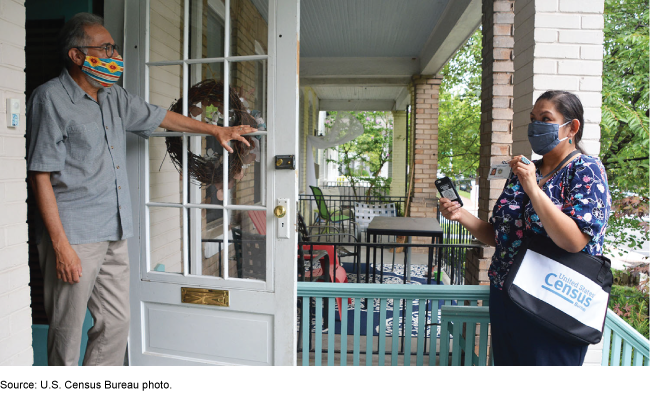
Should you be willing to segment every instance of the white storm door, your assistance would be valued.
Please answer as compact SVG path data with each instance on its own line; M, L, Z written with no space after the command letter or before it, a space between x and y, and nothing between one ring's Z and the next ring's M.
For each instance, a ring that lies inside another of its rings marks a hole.
M129 242L131 265L131 324L129 342L130 365L294 365L296 356L296 206L298 186L295 170L275 170L275 155L298 155L298 92L299 0L127 0L125 15L125 87L151 103L178 111L197 120L224 126L255 122L259 130L253 137L252 149L229 154L213 138L158 129L149 139L129 138L127 146L128 166L136 234ZM283 201L288 214L281 220L274 217L273 208ZM277 232L285 227L291 231Z

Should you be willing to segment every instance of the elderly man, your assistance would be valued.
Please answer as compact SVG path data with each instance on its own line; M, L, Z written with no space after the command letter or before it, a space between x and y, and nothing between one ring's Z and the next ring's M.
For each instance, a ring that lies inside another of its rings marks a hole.
M124 66L114 41L99 16L83 13L75 16L66 23L60 35L60 51L67 65L60 75L34 90L27 107L28 163L29 178L44 225L43 236L38 246L45 285L45 307L50 326L48 337L48 359L50 365L77 365L85 313L89 309L94 319L94 326L89 330L84 365L123 365L129 326L129 269L126 239L134 235L125 164L125 132L132 132L146 138L159 126L171 130L212 135L231 153L228 141L239 140L248 143L241 135L255 130L248 126L224 128L200 122L149 104L113 83L119 79Z

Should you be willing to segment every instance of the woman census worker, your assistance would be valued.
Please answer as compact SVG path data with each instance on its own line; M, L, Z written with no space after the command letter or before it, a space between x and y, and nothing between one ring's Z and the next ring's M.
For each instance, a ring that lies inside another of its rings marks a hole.
M510 300L503 288L504 282L525 235L542 235L548 237L559 247L570 252L585 252L591 255L602 255L603 244L611 203L605 170L599 159L581 153L578 147L584 129L583 106L575 95L562 91L547 91L538 98L530 114L531 122L528 127L528 135L532 150L543 158L534 164L523 156L517 156L508 162L512 170L503 190L494 207L489 222L478 219L454 202L444 198L440 199L440 211L445 218L459 222L482 242L495 247L488 275L490 279L490 309L491 331L495 365L582 365L588 346L568 342L538 324Z

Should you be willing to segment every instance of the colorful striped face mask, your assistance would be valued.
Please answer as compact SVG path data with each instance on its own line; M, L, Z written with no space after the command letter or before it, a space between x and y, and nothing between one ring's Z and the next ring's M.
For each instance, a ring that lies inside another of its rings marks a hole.
M122 57L116 54L111 58L100 58L86 55L85 61L81 68L84 73L94 80L100 83L104 87L110 87L119 79L123 72L124 68Z

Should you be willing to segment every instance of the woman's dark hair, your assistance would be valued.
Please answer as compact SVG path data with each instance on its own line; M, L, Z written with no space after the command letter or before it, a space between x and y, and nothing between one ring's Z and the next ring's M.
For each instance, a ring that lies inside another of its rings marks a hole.
M59 34L58 41L59 50L66 67L70 67L73 63L68 54L69 50L76 47L88 46L92 37L87 36L85 30L86 26L100 25L103 26L104 22L102 17L88 13L78 13L69 20L67 21Z
M562 115L565 123L576 119L581 123L578 131L574 137L576 144L576 148L582 151L579 147L579 143L582 138L584 126L584 110L580 100L577 96L569 92L565 91L549 90L542 94L536 101L536 103L541 100L547 100L551 101Z

